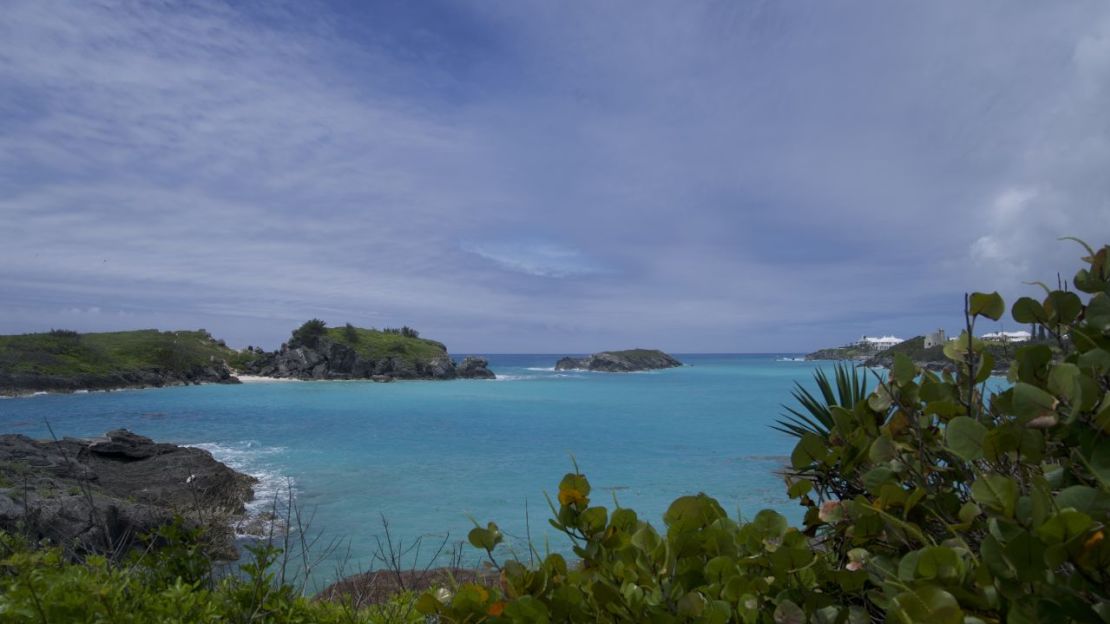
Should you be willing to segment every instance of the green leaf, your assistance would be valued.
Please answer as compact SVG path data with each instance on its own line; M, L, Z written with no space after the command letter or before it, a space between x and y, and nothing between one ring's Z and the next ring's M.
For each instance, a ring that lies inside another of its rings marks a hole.
M1044 323L1048 321L1048 316L1040 302L1028 297L1020 297L1014 304L1012 308L1012 317L1016 322L1025 324Z
M982 316L996 321L1000 319L1005 311L1005 305L1003 299L997 292L987 293L983 293L975 292L970 295L969 304L969 313L973 316Z
M1041 538L1050 543L1065 543L1077 537L1084 535L1094 523L1089 515L1073 509L1066 509L1053 516L1037 529L1037 533Z
M884 435L877 437L871 445L869 451L869 459L875 463L881 463L888 462L896 457L897 453L897 449L893 441L888 437Z
M940 546L935 546L922 549L916 563L915 576L921 579L957 579L963 574L964 568L963 563L952 548Z
M917 369L911 358L900 352L895 354L891 372L897 384L901 386L911 382L917 377Z
M773 614L773 619L776 624L805 624L806 620L805 612L796 604L788 599L784 599L780 601Z
M991 474L980 477L973 482L971 490L972 496L977 502L986 507L999 511L1006 517L1012 517L1017 502L1018 494L1017 484L1006 476L995 474Z
M550 614L545 604L538 599L527 595L515 599L507 605L504 614L506 616L514 622L534 622L540 624L544 624L550 621Z
M826 445L826 441L821 437L815 434L807 432L800 438L793 451L791 457L791 462L794 469L802 469L807 467L814 463L819 463L827 456L828 452Z
M1060 491L1055 497L1056 506L1062 509L1071 508L1087 514L1099 515L1110 512L1110 495L1103 494L1100 490L1092 487L1080 485L1074 485Z
M1018 382L1013 386L1012 403L1014 414L1021 422L1027 422L1041 416L1052 414L1059 402L1053 396L1037 387L1023 382Z
M983 446L987 431L985 426L973 419L965 416L957 416L948 422L945 433L947 445L955 454L965 460L970 461L983 458Z
M1050 321L1065 324L1071 324L1078 316L1082 310L1082 303L1078 296L1073 292L1057 290L1050 293L1043 303L1044 311L1049 315Z
M680 497L673 502L664 515L664 522L671 530L681 532L702 528L719 519L728 516L717 501L703 493L697 495Z
M931 624L963 624L963 613L954 597L949 593L933 585L927 585L910 592L904 592L895 597L892 604L892 611L901 616L900 621L915 623L919 622Z
M607 522L607 508L600 506L587 508L579 517L578 522L579 528L587 535L599 532L605 529Z

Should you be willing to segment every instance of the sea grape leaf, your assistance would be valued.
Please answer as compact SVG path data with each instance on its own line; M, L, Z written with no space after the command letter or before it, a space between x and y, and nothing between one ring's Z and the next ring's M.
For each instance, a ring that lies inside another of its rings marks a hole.
M896 353L894 359L892 367L892 374L895 380L898 385L904 385L913 381L917 375L917 368L911 359L903 353Z
M927 585L910 592L904 592L895 597L892 603L892 611L902 616L904 619L893 621L926 622L930 624L963 624L963 613L958 604L957 600L949 593L933 585Z
M1012 308L1012 317L1016 322L1025 324L1042 323L1047 322L1048 318L1041 303L1029 297L1020 297L1014 304Z
M1081 300L1075 293L1068 291L1062 291L1058 290L1050 293L1043 303L1044 309L1052 321L1064 324L1070 324L1077 318L1083 307Z
M971 492L974 499L982 505L1000 511L1005 517L1012 517L1018 497L1018 488L1016 483L1008 477L998 474L989 474L976 479L972 485Z
M958 456L965 460L970 461L982 458L984 441L988 431L985 426L973 419L966 416L957 416L948 422L945 433L947 446Z
M1033 385L1019 381L1013 386L1012 401L1012 407L1015 415L1024 423L1040 416L1053 413L1058 404L1057 400L1050 394Z
M982 316L996 321L1000 319L1005 311L1005 304L998 292L986 293L975 292L970 295L969 302L969 313L974 316Z
M807 467L814 463L819 463L827 456L828 452L825 440L821 437L813 433L807 432L800 438L791 455L791 462L794 469L802 469Z

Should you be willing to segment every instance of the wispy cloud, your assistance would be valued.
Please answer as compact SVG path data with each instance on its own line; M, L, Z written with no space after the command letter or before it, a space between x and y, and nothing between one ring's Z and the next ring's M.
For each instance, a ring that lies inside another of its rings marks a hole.
M790 5L774 3L613 3L573 6L510 2L456 4L366 3L341 10L331 3L139 3L16 0L6 3L0 37L0 331L30 331L68 324L84 329L203 325L237 343L276 344L300 318L415 325L458 350L587 350L626 342L689 350L800 349L865 333L909 333L953 323L964 288L1021 290L1021 282L1071 268L1075 250L1054 240L1066 233L1110 241L1110 128L1103 110L1110 94L1110 8L1104 2Z

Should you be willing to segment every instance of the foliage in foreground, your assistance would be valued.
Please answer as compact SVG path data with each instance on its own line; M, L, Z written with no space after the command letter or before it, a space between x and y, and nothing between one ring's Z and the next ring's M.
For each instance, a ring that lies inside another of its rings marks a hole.
M303 596L292 584L277 580L281 572L280 551L271 545L251 547L252 562L243 565L237 574L217 578L210 559L204 553L199 535L176 526L167 527L159 537L166 545L152 552L134 555L123 563L95 555L78 564L67 560L60 548L35 548L15 536L0 533L0 622L10 623L110 622L114 624L179 623L238 623L261 622L338 624L398 624L425 620L414 610L411 595L399 595L384 605L359 608L340 602L313 601Z
M794 528L778 513L763 510L745 524L729 518L717 501L703 494L678 498L665 513L662 533L627 509L592 505L589 481L580 473L567 474L560 484L553 525L569 537L581 562L575 566L553 553L532 568L513 560L501 565L503 591L463 584L452 594L426 592L417 603L422 612L450 622L502 621L523 622L570 621L839 623L844 622L1110 622L1110 439L1110 247L1090 252L1073 283L1087 298L1065 289L1048 291L1042 301L1021 297L1011 309L1015 322L1045 326L1056 344L1020 347L1008 376L1012 387L991 397L985 386L994 365L985 345L972 336L976 318L1000 319L1006 309L998 293L970 295L965 302L966 332L944 349L953 369L939 374L920 369L903 355L865 400L857 400L858 381L837 375L840 398L822 390L826 404L801 402L812 418L795 409L780 425L797 438L787 492L806 508L804 527ZM496 524L473 529L469 541L490 554L502 538Z

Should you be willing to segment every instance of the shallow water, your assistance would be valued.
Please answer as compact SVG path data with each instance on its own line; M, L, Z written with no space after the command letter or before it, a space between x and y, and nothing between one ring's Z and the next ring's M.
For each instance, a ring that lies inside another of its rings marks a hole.
M0 431L48 438L47 419L58 436L95 436L120 426L161 441L201 446L229 465L262 478L255 507L266 507L286 483L292 483L298 505L313 516L311 531L344 540L344 549L312 576L318 584L336 577L335 559L347 559L347 572L372 566L383 515L389 520L392 537L409 542L428 535L421 557L449 531L451 541L462 540L475 521L496 521L519 548L526 533L526 500L532 541L542 550L547 537L553 550L567 551L565 540L546 524L550 513L543 493L555 493L561 476L572 469L572 455L594 486L593 502L612 506L613 495L659 527L663 511L675 497L703 491L717 498L726 510L749 517L762 508L775 508L797 523L800 509L786 498L778 472L786 463L792 439L770 428L796 380L809 385L814 363L784 360L790 354L759 355L683 355L683 368L632 374L554 372L552 355L487 355L499 380L436 382L304 382L201 386L72 395L49 395L0 401ZM477 551L466 548L467 561L474 561Z

